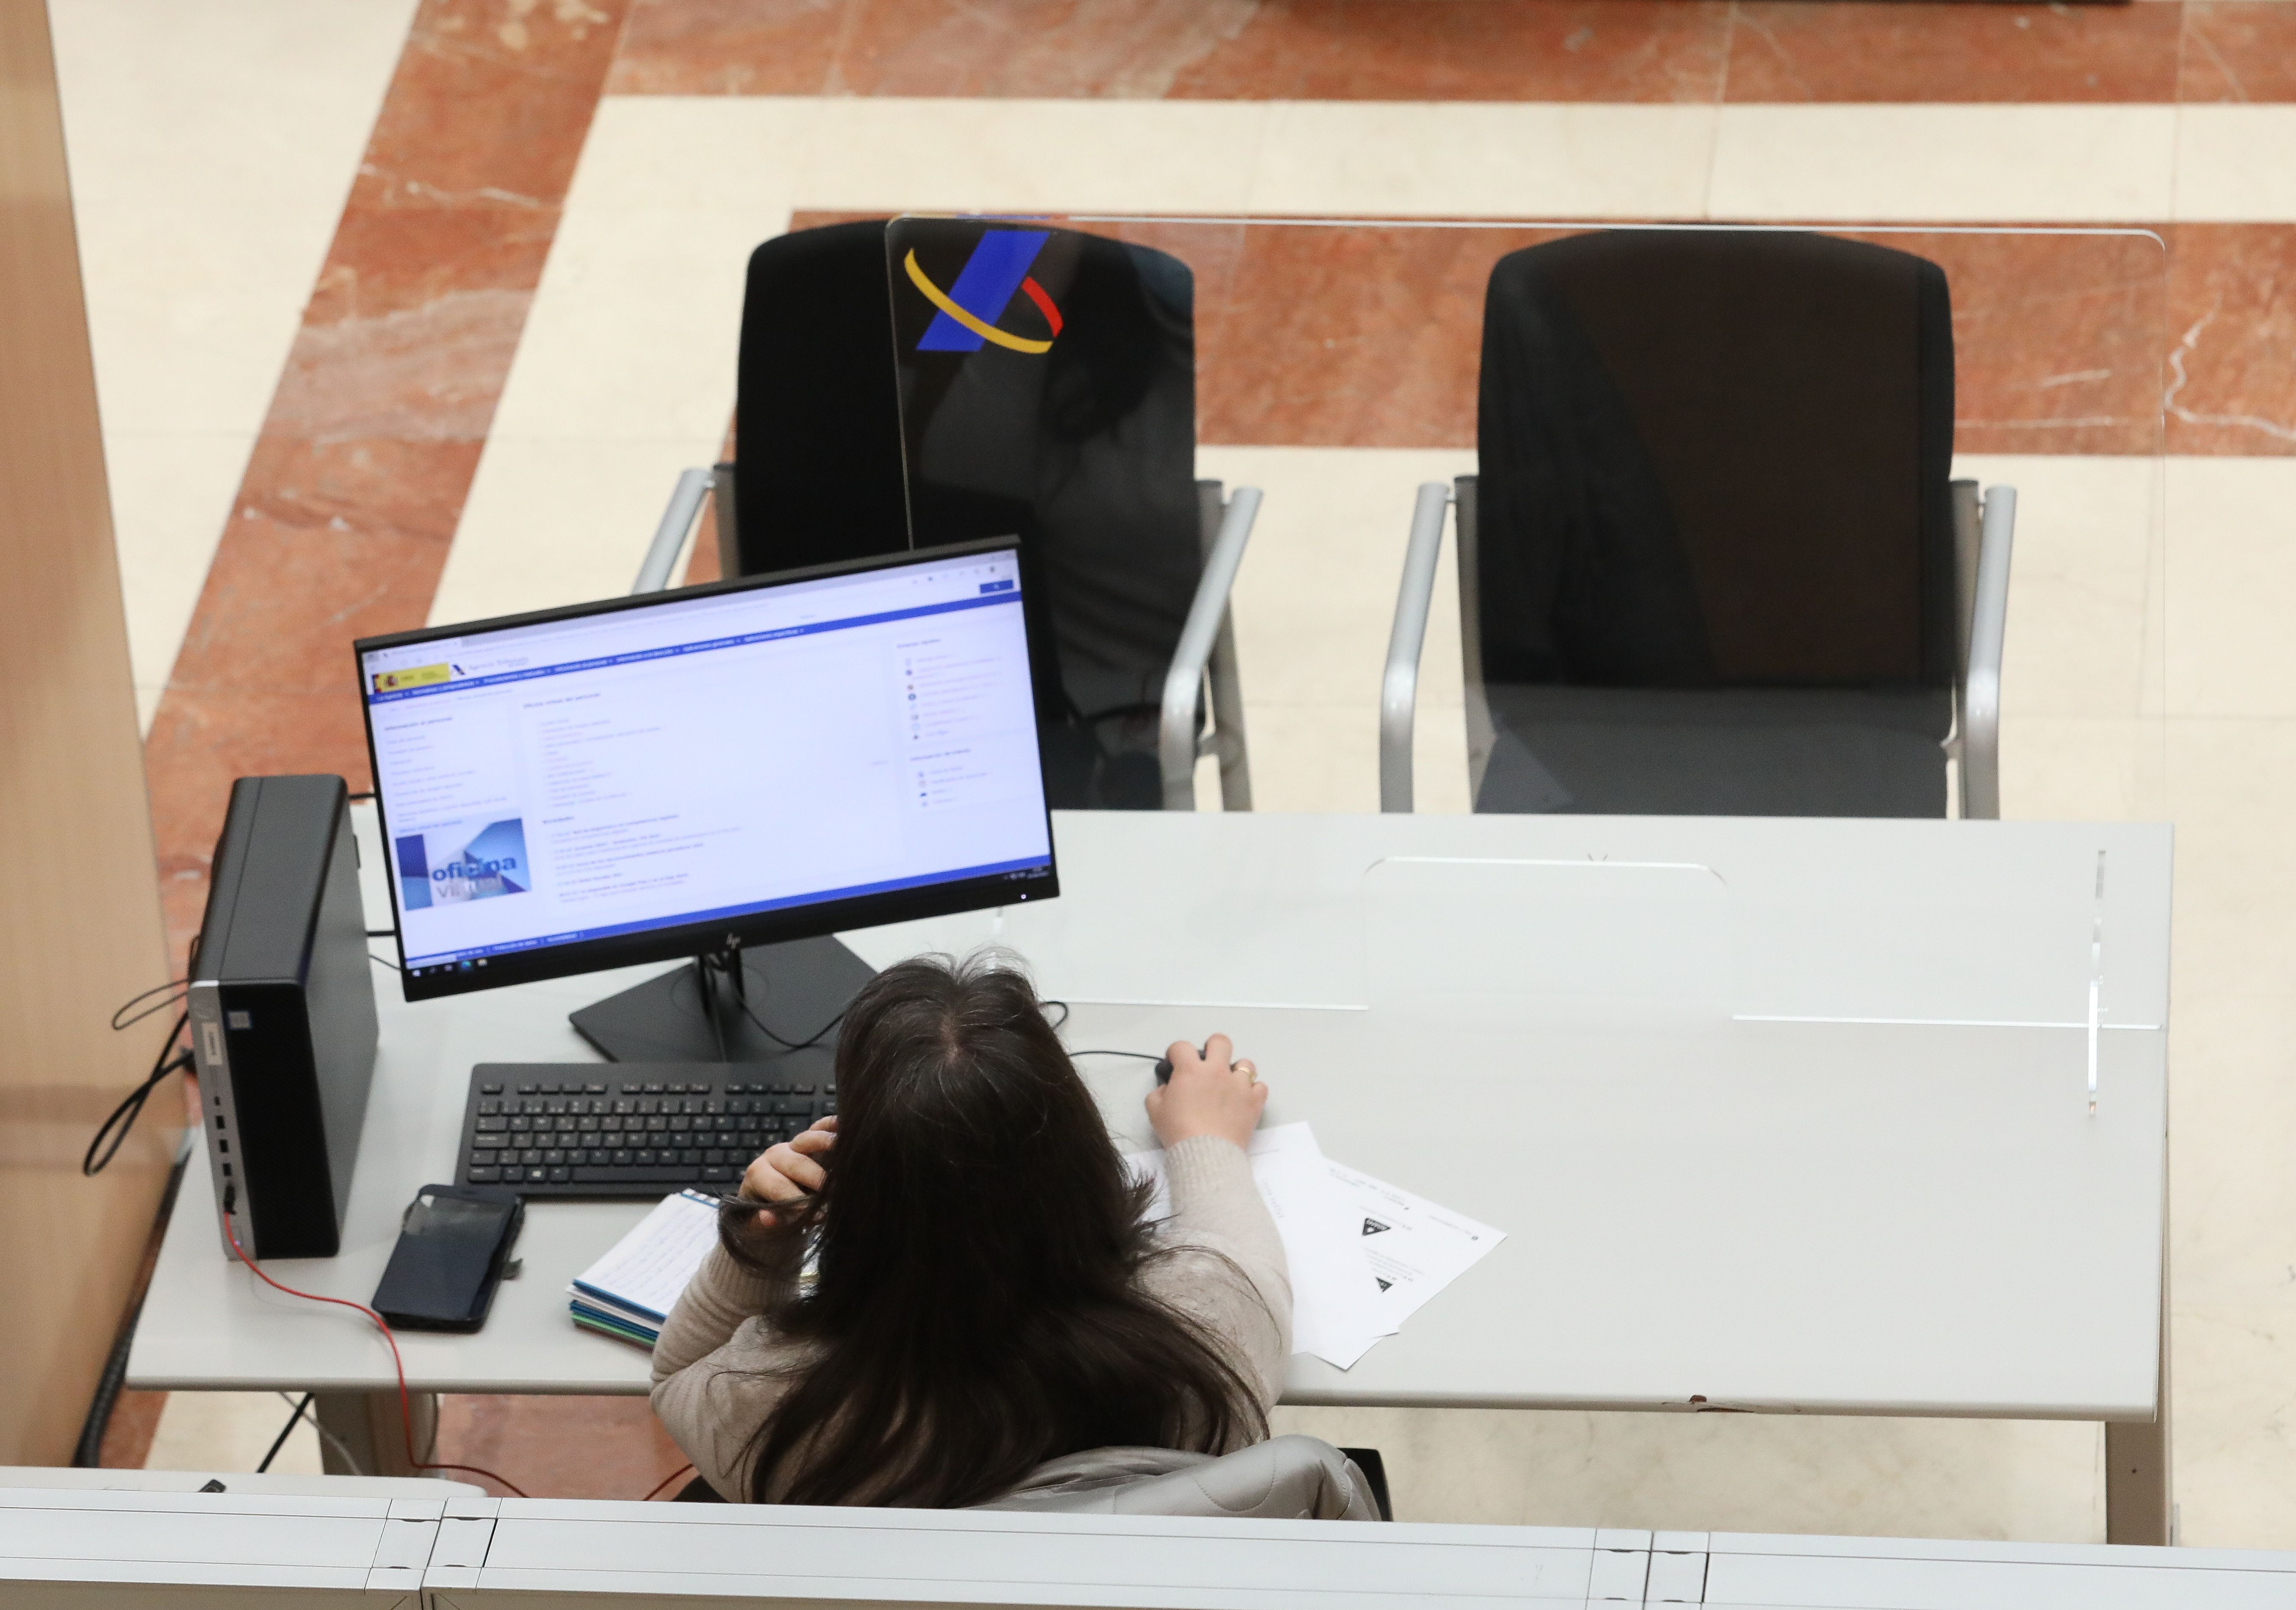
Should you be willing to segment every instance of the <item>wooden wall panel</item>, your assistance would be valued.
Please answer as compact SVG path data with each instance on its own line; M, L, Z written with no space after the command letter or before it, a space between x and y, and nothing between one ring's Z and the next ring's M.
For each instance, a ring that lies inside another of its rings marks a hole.
M105 1175L84 1180L77 1165L94 1126L144 1073L171 1016L115 1035L106 1023L118 1002L170 976L162 944L156 871L48 23L44 0L0 0L0 1286L9 1295L0 1335L0 1465L67 1462L127 1299L181 1121L181 1102L172 1088L156 1094L135 1136Z

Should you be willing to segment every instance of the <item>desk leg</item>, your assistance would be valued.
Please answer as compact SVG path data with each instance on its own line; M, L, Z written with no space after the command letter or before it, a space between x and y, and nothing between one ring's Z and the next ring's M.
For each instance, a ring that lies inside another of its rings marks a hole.
M2166 1545L2170 1542L2170 1491L2169 1479L2169 1439L2164 1401L2162 1417L2151 1423L2106 1423L2105 1429L2107 1542L2116 1544Z
M2108 1543L2167 1546L2175 1541L2170 1435L2171 1410L2168 1272L2164 1265L2161 1284L2156 1419L2149 1423L2105 1424L2107 1540Z
M320 1428L324 1467L328 1474L355 1474L380 1476L418 1475L407 1459L407 1439L402 1428L399 1395L395 1390L372 1392L322 1392L315 1394L314 1409ZM409 1393L414 1444L421 1458L435 1458L439 1401L435 1393Z

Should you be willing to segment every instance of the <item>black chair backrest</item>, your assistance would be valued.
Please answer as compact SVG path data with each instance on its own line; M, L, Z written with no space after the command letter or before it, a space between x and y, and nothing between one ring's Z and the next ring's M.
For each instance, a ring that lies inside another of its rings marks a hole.
M734 456L739 570L744 574L988 536L1020 535L1038 640L1049 644L1056 664L1042 680L1049 787L1055 806L1156 809L1161 798L1155 736L1161 686L1202 570L1195 479L1193 278L1185 263L1160 251L1068 231L968 220L906 218L825 226L768 241L752 255L744 316Z
M1799 232L1616 230L1574 236L1507 255L1488 280L1480 374L1475 588L1485 683L1649 688L1947 687L1957 676L1950 473L1954 389L1949 298L1943 271L1923 259L1873 244Z

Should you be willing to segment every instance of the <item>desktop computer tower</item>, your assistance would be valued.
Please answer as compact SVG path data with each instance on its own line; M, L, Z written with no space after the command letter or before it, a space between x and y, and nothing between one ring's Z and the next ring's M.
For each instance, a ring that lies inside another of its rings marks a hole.
M321 1257L337 1253L375 1056L377 1018L347 788L337 776L243 777L234 784L227 817L213 860L210 891L193 967L187 1004L200 1084L201 1119L218 1205L230 1202L231 1229L250 1258Z

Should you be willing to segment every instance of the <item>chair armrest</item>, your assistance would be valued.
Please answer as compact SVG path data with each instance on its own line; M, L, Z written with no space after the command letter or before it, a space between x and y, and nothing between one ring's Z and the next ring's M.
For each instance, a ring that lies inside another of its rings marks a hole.
M1419 486L1382 679L1380 720L1380 790L1382 812L1410 812L1414 808L1413 764L1416 691L1420 661L1432 597L1450 489L1445 483L1431 482Z
M711 471L696 467L682 472L631 590L633 596L663 590L668 587L674 566L711 487Z
M1218 534L1212 544L1164 683L1160 724L1159 753L1165 809L1193 809L1196 755L1195 723L1199 694L1263 494L1257 488L1237 487L1230 497Z
M1981 534L1960 712L1962 816L1970 819L1997 819L2000 814L1999 772L1999 716L2000 686L2017 497L2013 487L1996 486L1986 490L1982 505Z

